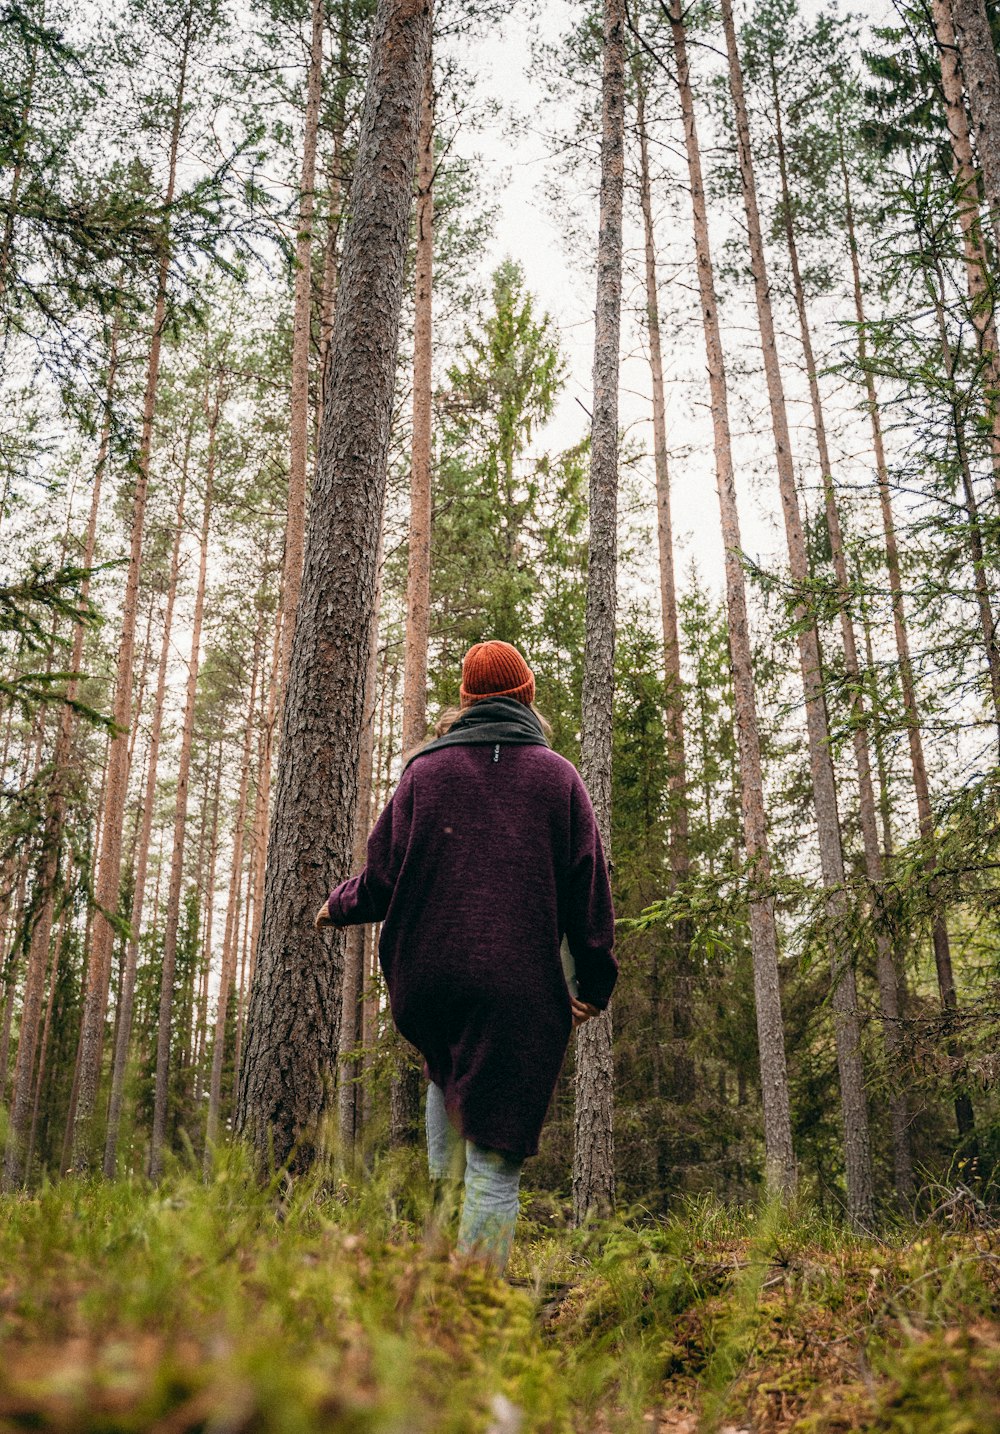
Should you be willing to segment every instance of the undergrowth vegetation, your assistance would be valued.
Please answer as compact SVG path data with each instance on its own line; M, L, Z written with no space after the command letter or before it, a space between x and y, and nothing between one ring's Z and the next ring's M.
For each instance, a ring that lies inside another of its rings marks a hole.
M446 1235L432 1224L427 1189L411 1164L396 1159L362 1182L315 1178L294 1188L257 1186L238 1152L229 1152L206 1182L178 1170L162 1186L70 1180L0 1202L0 1431L43 1430L85 1434L357 1431L513 1431L632 1430L876 1431L892 1434L1000 1434L1000 1234L972 1198L954 1200L935 1218L881 1241L858 1238L804 1211L731 1210L706 1200L654 1222L637 1215L575 1233L566 1228L558 1201L530 1197L506 1283L450 1254Z

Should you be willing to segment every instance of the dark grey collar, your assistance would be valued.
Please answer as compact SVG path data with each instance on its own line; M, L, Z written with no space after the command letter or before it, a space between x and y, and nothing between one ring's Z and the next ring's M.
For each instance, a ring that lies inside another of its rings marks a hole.
M406 766L416 759L441 748L458 745L492 745L497 744L549 746L537 716L528 706L511 698L497 697L481 701L464 710L448 732L426 744L411 756Z

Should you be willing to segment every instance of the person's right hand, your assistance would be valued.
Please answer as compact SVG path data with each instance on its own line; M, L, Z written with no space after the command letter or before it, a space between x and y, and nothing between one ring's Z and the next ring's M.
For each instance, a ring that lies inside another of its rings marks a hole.
M318 931L334 924L329 912L327 899L319 909L314 918L314 929Z
M571 996L570 1000L573 1020L573 1028L576 1029L600 1014L598 1008L577 998Z

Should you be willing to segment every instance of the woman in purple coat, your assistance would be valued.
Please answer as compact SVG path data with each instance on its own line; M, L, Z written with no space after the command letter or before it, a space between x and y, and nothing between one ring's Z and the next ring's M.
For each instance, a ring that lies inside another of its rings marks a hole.
M512 1242L522 1162L537 1152L539 1135L573 1029L606 1008L617 978L613 911L606 863L588 792L574 767L550 749L532 705L535 678L520 652L503 641L474 644L462 663L461 714L445 733L410 757L395 793L371 832L365 870L335 888L317 915L316 926L382 922L379 956L397 1029L424 1057L430 1082L427 1105L428 1154L432 1178L464 1173L465 1193L458 1242L460 1252L478 1251L502 1271ZM578 994L569 994L560 953L564 935L574 962Z

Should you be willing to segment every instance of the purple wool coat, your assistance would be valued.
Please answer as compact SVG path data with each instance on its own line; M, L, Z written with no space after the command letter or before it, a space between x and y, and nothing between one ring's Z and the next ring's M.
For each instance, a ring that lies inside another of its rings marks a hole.
M607 868L589 795L574 766L545 746L461 745L428 751L412 761L369 837L366 868L333 890L328 909L335 925L383 922L378 953L396 1026L424 1057L430 1078L443 1090L449 1117L467 1140L518 1159L537 1153L539 1136L567 1048L573 1021L559 953L564 933L575 960L580 999L605 1008L619 974L614 954L614 917Z

